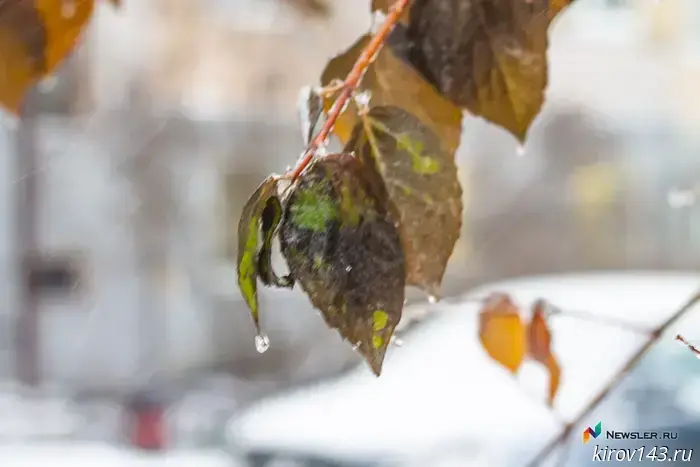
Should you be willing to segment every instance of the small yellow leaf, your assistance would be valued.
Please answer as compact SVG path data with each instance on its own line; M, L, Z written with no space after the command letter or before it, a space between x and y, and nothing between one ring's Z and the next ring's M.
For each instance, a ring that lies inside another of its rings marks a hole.
M73 2L65 2L54 0L4 0L0 5L0 70L0 105L14 113L18 113L26 93L32 85L53 72L74 48L93 11L94 0L77 0Z
M545 317L545 311L546 303L542 300L538 300L533 305L532 309L533 313L528 328L528 355L543 365L548 371L550 376L549 395L549 404L552 405L559 387L561 371L558 363L551 349L551 332L548 327Z
M517 372L524 359L526 350L525 326L515 305L506 294L494 294L487 299L480 313L479 330L479 337L482 345L490 357L504 366L513 373Z

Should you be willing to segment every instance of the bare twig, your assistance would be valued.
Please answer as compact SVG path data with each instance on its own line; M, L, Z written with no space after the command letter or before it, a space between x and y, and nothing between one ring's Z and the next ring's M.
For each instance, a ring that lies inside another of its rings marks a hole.
M686 341L684 337L679 334L678 333L674 339L678 341L685 345L690 351L694 353L696 357L700 358L700 349Z
M394 26L399 20L410 0L396 0L384 23L365 48L344 81L341 90L330 111L327 119L323 127L306 150L295 167L283 177L296 180L312 160L317 149L325 144L326 140L330 134L337 119L344 109L348 101L359 84L367 69L383 46Z
M583 421L618 385L636 366L665 332L698 303L700 302L700 291L697 291L689 300L661 325L657 327L649 338L627 362L620 371L615 374L611 380L582 411L578 416L565 427L562 431L543 447L528 465L528 467L536 467L542 464L549 456L560 444L564 443L571 431Z

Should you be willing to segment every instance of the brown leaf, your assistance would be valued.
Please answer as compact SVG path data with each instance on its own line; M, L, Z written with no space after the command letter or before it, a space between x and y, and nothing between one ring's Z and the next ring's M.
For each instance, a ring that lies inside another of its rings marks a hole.
M60 63L74 48L84 27L90 18L94 5L94 0L79 0L71 3L54 0L5 0L0 3L0 67L4 71L0 76L0 104L11 112L18 113L26 93L31 86L54 71Z
M549 395L550 406L553 402L559 387L561 370L559 365L551 349L551 332L548 327L545 315L546 303L542 300L538 300L533 304L532 311L532 316L528 328L528 340L527 344L529 356L545 366L548 371L550 376Z
M550 22L572 0L414 0L406 33L409 62L446 97L459 106L506 129L522 142L533 119L539 112L544 99L544 91L547 85L547 35Z
M486 301L480 312L479 321L479 337L482 345L490 357L504 366L513 373L517 372L525 357L526 347L525 326L520 316L518 308L506 294L493 294Z
M383 106L372 108L367 115L363 115L345 149L346 152L354 152L374 176L375 184L389 199L398 219L403 249L406 260L406 284L418 286L431 295L439 297L439 290L446 267L460 233L462 221L462 192L457 175L457 170L453 155L442 148L440 138L416 117L397 107Z
M357 92L367 91L371 93L370 107L381 106L393 106L401 108L416 117L440 138L443 149L450 154L454 154L460 142L462 114L461 110L442 96L431 86L409 65L395 56L388 47L384 47L378 54L375 60L369 67L359 87ZM351 48L330 60L321 76L321 84L326 87L335 80L344 80L370 39L371 35L364 35ZM343 144L347 143L359 118L357 106L351 102L335 124L334 133ZM335 96L331 96L324 101L326 111L330 110Z

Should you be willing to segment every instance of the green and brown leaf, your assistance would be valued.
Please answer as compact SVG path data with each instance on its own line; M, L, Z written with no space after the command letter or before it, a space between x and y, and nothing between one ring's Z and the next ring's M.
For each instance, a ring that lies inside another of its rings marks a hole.
M414 116L397 107L373 107L357 124L345 151L356 153L374 179L374 185L384 189L400 221L400 233L406 262L407 284L420 287L431 295L438 296L445 269L460 233L462 218L462 192L453 155L443 149L439 137Z
M555 16L573 0L413 0L405 35L408 62L443 95L459 106L508 130L520 141L524 141L528 128L542 106L548 79L547 61L548 27Z
M395 328L400 319L404 300L405 268L400 238L394 221L370 182L361 163L351 155L341 154L325 157L309 167L295 184L287 201L280 231L280 243L291 272L330 327L334 328L362 354L375 374L380 375L386 351Z
M243 209L238 227L238 241L237 264L238 285L244 298L250 309L253 320L257 330L260 331L259 320L259 311L257 291L257 280L260 274L258 263L268 261L264 258L261 262L263 255L258 256L260 231L263 215L270 201L277 197L277 177L271 176L262 182L248 200ZM274 219L270 222L268 213L268 227L266 231L269 235L269 243L271 244L275 226ZM267 234L265 240L266 244L268 240Z

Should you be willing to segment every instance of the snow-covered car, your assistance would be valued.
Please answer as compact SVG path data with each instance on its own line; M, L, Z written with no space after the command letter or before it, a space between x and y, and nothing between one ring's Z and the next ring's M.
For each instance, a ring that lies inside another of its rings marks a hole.
M407 307L403 316L426 316L402 337L403 345L390 348L381 377L377 378L363 364L341 378L298 389L255 404L232 420L227 431L231 447L245 455L255 467L278 465L293 466L359 466L384 465L432 467L453 466L524 466L569 422L575 420L649 338L652 333L700 289L699 274L640 272L636 273L598 273L526 278L491 284L457 297L432 304L419 304ZM673 338L679 332L691 340L700 338L700 306L669 326L652 350L603 403L582 419L570 438L567 459L556 457L551 465L589 465L593 447L581 444L581 431L600 422L619 431L694 424L696 437L700 415L700 362ZM536 363L526 363L515 377L490 359L477 339L479 303L473 299L495 291L508 293L524 311L537 299L542 297L565 312L550 318L554 351L562 369L561 387L551 410L546 403L548 376ZM682 435L677 443L691 443Z

